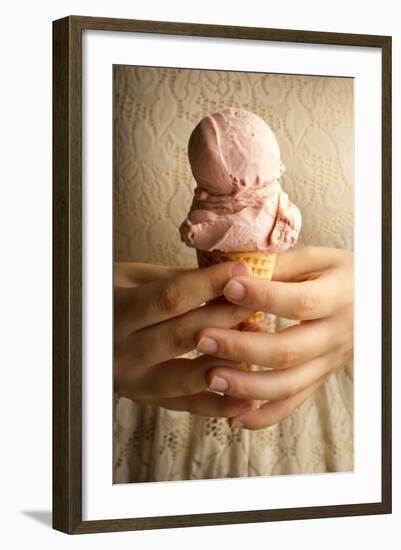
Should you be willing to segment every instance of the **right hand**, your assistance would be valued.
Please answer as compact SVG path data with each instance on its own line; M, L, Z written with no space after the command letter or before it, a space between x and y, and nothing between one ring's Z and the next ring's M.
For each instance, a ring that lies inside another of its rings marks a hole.
M250 400L221 395L207 390L206 374L212 367L223 366L237 367L238 363L204 355L194 359L176 358L195 348L196 335L203 329L209 327L232 328L252 314L250 310L227 302L224 298L215 300L223 294L223 288L231 277L251 274L246 264L227 262L201 269L173 268L146 264L128 263L115 263L114 314L114 388L117 393L138 402L151 404L174 410L187 411L198 415L216 417L232 417L252 408L253 402Z

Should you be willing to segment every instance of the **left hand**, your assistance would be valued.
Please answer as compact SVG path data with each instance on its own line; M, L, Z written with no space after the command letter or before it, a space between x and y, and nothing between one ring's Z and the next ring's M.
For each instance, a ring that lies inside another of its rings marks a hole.
M114 389L116 393L137 402L209 417L232 417L253 407L253 402L207 391L206 373L214 366L234 366L239 364L204 355L193 359L179 357L195 348L195 334L212 323L219 328L233 327L250 316L251 311L219 299L226 284L232 277L249 274L249 270L245 264L226 262L199 269L178 268L129 262L115 262L114 278Z
M287 417L314 392L335 369L344 366L353 356L353 256L351 252L339 249L318 247L307 247L302 249L278 255L272 282L248 276L233 277L224 287L224 296L228 301L255 311L264 311L289 319L302 321L298 325L273 333L266 332L263 326L257 323L249 324L243 332L231 329L213 328L202 329L198 336L198 351L223 359L254 364L272 369L261 371L244 371L229 367L215 367L208 372L207 379L209 389L221 392L229 396L264 401L261 407L230 418L230 426L251 429L257 429L273 425Z

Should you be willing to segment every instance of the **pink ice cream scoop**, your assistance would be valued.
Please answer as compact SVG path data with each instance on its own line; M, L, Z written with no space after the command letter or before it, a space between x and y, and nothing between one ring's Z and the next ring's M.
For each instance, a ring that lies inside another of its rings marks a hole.
M220 250L224 252L257 251L268 253L285 251L296 243L301 226L301 215L299 209L289 201L287 194L283 192L278 181L284 170L277 141L270 127L257 115L242 109L226 108L202 119L192 132L188 146L188 156L192 172L197 184L190 212L180 228L181 238L188 246L205 251Z

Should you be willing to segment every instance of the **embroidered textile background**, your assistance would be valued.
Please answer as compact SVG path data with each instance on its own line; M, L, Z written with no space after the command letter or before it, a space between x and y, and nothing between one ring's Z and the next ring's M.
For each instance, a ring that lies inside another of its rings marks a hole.
M272 128L278 140L286 171L281 180L282 186L302 212L303 226L297 247L308 244L352 249L353 217L353 79L213 71L115 66L114 71L114 243L115 261L138 261L171 265L196 265L195 253L180 242L178 227L186 215L191 202L194 182L186 156L188 138L195 124L205 115L226 106L240 106L261 116ZM128 482L253 476L277 474L348 471L353 469L353 370L350 364L332 374L324 385L286 420L278 425L253 432L245 431L233 433L223 419L204 418L143 405L115 396L114 427L114 482ZM270 329L285 327L289 321L268 316L267 323Z

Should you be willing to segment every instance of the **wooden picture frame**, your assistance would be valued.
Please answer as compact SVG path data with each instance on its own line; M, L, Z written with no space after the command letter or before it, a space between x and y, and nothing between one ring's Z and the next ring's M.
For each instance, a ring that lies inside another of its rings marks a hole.
M391 513L391 37L296 30L239 27L184 23L71 16L53 22L53 467L53 528L70 534L260 522ZM330 45L342 45L381 49L382 69L382 353L382 496L379 502L358 504L199 514L179 516L147 517L82 521L82 285L82 189L81 185L82 67L82 47L81 38L83 30L123 31L130 33L150 33L204 37L214 37Z

